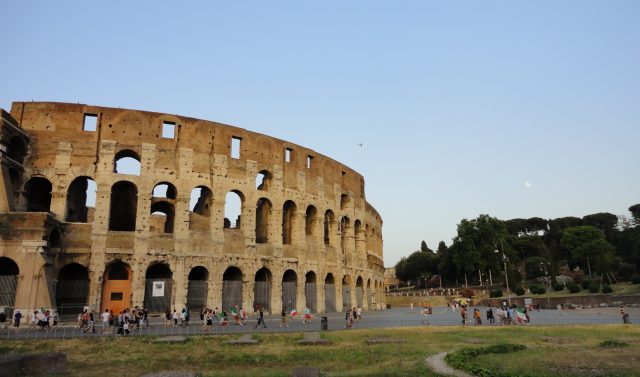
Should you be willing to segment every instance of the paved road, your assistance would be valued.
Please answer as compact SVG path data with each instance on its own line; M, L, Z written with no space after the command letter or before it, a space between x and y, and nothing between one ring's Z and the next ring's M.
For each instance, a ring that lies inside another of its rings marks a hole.
M133 336L152 335L156 336L169 335L230 334L321 331L321 317L327 317L328 323L328 330L344 330L345 319L345 313L330 313L313 316L312 323L303 324L301 315L289 320L289 328L283 328L279 327L281 317L273 315L265 315L267 328L255 328L256 316L251 317L245 327L233 324L226 327L215 326L208 331L203 330L198 317L187 327L165 327L163 318L157 317L152 317L150 327L144 327L133 332ZM400 308L371 312L363 312L363 319L354 323L354 328L384 328L418 326L452 326L460 325L461 319L460 314L445 307L435 307L432 314L426 319L418 309ZM543 310L530 312L531 325L613 324L622 324L620 308L592 308L579 310ZM100 325L96 326L96 333L84 333L69 323L62 323L50 333L27 329L27 325L18 329L11 327L5 330L0 330L0 339L30 339L109 336L115 336L114 328L102 335ZM624 308L630 315L632 325L640 323L640 308ZM478 307L483 315L483 326L487 326L484 317L486 307Z

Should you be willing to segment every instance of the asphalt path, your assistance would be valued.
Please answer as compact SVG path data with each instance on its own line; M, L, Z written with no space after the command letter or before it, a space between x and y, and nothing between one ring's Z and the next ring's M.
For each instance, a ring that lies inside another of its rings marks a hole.
M164 319L160 317L150 317L150 325L134 330L130 336L161 336L184 335L221 334L231 335L236 334L321 331L321 321L324 316L327 320L327 331L345 330L345 313L314 314L311 323L303 323L303 316L299 315L288 320L288 327L281 327L281 317L276 315L265 315L266 328L256 328L257 315L250 316L246 325L210 326L204 329L197 313L192 313L192 319L189 326L166 327ZM426 326L461 326L461 314L446 307L433 307L431 315L425 316L419 308L402 307L379 311L363 312L361 320L354 322L353 329L363 329ZM530 320L529 326L546 325L572 325L623 324L619 308L598 308L563 310L536 310L529 312ZM83 337L117 336L114 327L103 332L100 321L95 326L96 332L85 332L78 328L75 323L63 322L49 332L33 329L24 324L18 329L11 327L0 329L0 339L39 339ZM625 312L629 313L632 325L640 323L640 308L625 308ZM478 307L482 314L482 326L499 326L499 324L489 325L485 319L486 307ZM468 309L468 323L472 323L471 314L474 307Z

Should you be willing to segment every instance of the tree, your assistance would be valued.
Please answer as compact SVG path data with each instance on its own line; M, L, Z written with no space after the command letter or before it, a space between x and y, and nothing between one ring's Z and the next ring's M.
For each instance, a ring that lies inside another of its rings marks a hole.
M458 232L451 247L453 254L452 260L456 268L458 277L462 278L465 274L469 277L477 276L479 271L486 273L490 270L494 273L501 271L502 255L502 251L511 260L513 260L512 250L509 246L510 240L510 236L503 222L495 218L485 214L481 215L477 218L472 220L463 219L458 226ZM496 248L500 248L500 253L495 253Z
M615 244L616 240L616 234L617 232L616 227L618 223L618 217L610 213L597 213L589 215L583 217L583 224L601 229L604 233L606 238L610 243Z
M561 246L568 258L571 267L580 266L582 270L593 271L603 273L611 271L615 265L616 261L613 247L610 243L606 241L603 231L597 228L590 226L577 226L567 228L563 230L561 238Z
M632 215L635 220L636 224L640 224L640 203L631 206L627 209L632 213Z
M432 253L434 252L430 249L428 247L425 241L423 240L421 244L421 251L427 253Z
M447 250L448 249L444 241L440 241L438 245L437 252L437 254L444 254Z

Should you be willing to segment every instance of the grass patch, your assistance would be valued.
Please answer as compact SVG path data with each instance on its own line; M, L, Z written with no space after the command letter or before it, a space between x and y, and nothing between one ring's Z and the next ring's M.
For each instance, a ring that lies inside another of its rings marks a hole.
M474 359L482 355L491 354L504 354L526 350L528 348L524 345L518 344L501 343L479 348L463 348L447 355L445 360L453 367L455 368L464 370L476 376L489 377L510 377L515 376L496 369L479 366L473 363Z
M129 375L134 367L137 375L152 372L185 370L195 372L204 377L215 376L290 376L295 367L318 367L323 376L434 376L425 366L426 357L445 351L452 351L465 347L481 349L493 344L516 343L525 345L527 349L521 352L477 355L471 362L479 368L520 376L588 376L597 375L636 376L640 367L640 326L602 325L598 326L534 326L476 327L446 326L385 329L357 329L346 331L323 332L322 336L332 344L323 346L304 346L297 343L302 337L302 333L275 334L256 334L259 344L239 347L223 343L238 336L230 335L194 336L187 343L171 344L153 343L153 337L117 337L50 340L0 341L0 353L27 353L47 351L58 351L67 353L67 376L80 376ZM601 343L612 339L626 342L630 346L622 348L599 347ZM367 344L366 339L383 338L404 339L403 343L385 343Z

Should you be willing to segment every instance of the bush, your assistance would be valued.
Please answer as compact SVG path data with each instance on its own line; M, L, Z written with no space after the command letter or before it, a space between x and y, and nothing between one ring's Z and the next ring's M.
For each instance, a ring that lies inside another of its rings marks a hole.
M609 294L607 293L612 293L613 291L612 287L608 285L604 285L602 288L602 293Z
M598 282L594 281L589 285L588 289L590 293L598 293L600 290L600 285Z
M547 291L546 290L543 286L537 285L533 285L528 289L534 294L543 294Z
M562 284L558 283L554 283L552 286L553 290L556 291L560 291L564 290L565 286Z
M588 279L585 279L581 281L580 284L583 290L586 289L590 289L588 288L592 285L592 281Z
M628 343L620 341L613 339L609 339L611 340L606 340L599 344L599 347L604 348L619 348L628 347L629 345Z
M501 289L495 289L490 291L490 298L495 298L504 296L503 295L503 293Z
M585 277L584 272L580 271L571 271L567 272L567 274L573 281L578 282L582 281L584 278Z
M638 275L636 275L631 278L632 285L633 284L640 284L640 276Z
M575 283L571 283L567 285L567 287L570 293L577 293L581 291L581 286Z
M514 294L515 293L519 296L521 296L525 294L525 289L521 286L519 286L513 289Z

